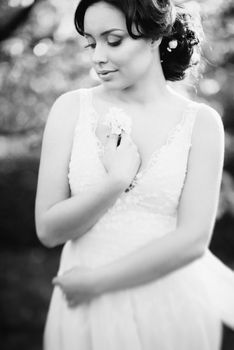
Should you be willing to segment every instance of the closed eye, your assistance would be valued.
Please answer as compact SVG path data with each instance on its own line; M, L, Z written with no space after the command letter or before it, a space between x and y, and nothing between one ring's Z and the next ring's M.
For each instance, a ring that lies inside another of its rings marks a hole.
M117 40L119 41L112 42L108 42L108 45L115 47L115 46L119 46L121 44L122 40Z
M90 43L92 44L89 44L83 47L85 48L89 48L90 47L94 49L96 46L96 44L94 43Z
M115 47L120 45L122 41L123 40L117 40L119 41L112 42L108 42L108 45L112 47ZM95 43L91 43L83 47L86 48L87 48L91 47L93 50L96 46L96 44Z

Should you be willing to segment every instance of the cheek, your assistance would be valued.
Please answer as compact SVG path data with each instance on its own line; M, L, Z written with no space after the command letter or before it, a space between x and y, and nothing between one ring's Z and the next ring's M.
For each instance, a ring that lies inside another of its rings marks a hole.
M125 45L115 53L112 57L112 62L116 64L119 68L121 70L124 72L126 71L129 74L137 72L139 73L145 71L150 63L152 58L149 49L146 45L136 44L135 42L135 45L131 45L127 44Z

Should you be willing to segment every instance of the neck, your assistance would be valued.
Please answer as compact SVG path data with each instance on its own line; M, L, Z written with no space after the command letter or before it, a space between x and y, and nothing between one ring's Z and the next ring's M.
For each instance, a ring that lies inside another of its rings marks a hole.
M161 64L157 64L157 62L153 62L148 72L142 77L141 77L140 81L135 83L135 84L123 89L113 91L113 97L116 98L124 103L129 103L130 101L141 106L152 104L155 104L155 101L163 101L167 100L170 94L170 88L168 87L162 71Z

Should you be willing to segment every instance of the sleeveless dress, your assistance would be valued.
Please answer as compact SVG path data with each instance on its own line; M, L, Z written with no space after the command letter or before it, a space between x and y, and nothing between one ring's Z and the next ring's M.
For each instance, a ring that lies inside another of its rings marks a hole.
M150 283L127 289L101 295L87 303L81 304L74 308L69 308L59 287L54 288L47 317L44 335L44 350L220 350L222 335L222 322L234 329L234 273L208 250L204 256L186 266ZM200 103L190 101L185 107L182 119L169 134L166 143L153 153L146 168L137 174L137 183L130 191L122 193L116 201L90 230L78 239L68 241L63 247L58 274L62 273L76 265L95 268L119 259L146 244L175 230L177 219L177 209L186 175L193 127L197 111L201 107ZM80 103L80 113L75 129L68 176L72 196L98 185L105 172L101 159L102 145L95 133L99 116L92 103L92 88L79 89Z

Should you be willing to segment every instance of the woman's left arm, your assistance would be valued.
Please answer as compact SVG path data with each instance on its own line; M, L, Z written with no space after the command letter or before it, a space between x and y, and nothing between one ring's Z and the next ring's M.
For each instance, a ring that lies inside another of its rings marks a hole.
M160 278L173 271L186 265L202 256L208 247L211 237L215 221L217 211L222 174L224 157L224 130L222 121L220 116L215 110L208 106L204 105L198 111L193 130L192 139L192 145L189 156L188 163L188 170L180 200L178 212L177 228L173 231L162 238L152 241L148 244L134 252L114 262L94 270L94 285L98 294L120 290L137 286L147 283Z

